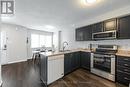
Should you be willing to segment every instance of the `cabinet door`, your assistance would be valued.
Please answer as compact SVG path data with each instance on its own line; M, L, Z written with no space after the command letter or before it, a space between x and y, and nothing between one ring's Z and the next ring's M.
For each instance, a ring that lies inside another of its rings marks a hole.
M71 67L72 69L71 62L71 54L65 54L64 61L64 73L65 75L71 72Z
M80 28L76 29L76 41L88 41L92 40L92 26L90 25L88 26L87 26Z
M104 31L110 31L117 30L117 19L115 18L113 19L111 19L104 21Z
M130 80L130 74L125 74L122 72L117 72L117 82L125 85L129 86Z
M74 52L73 54L72 52L71 61L71 65L72 63L71 67L72 65L72 71L75 70L80 67L80 61L79 52Z
M80 68L80 52L76 52L74 53L75 63L75 69Z
M118 26L119 30L118 28L119 32L119 39L130 39L130 16L126 16L126 17L119 18L119 28Z
M92 39L92 26L90 25L86 27L85 26L84 37L84 41L91 41Z
M84 39L84 29L82 28L78 28L80 29L76 29L76 41L83 41Z
M85 52L81 52L81 67L85 69L90 70L90 53Z
M93 24L92 27L92 33L96 33L104 31L103 30L103 23L101 22L99 23Z
M129 57L117 56L117 60L116 64L117 68L116 67L117 71L116 69L116 76L117 74L116 79L119 84L120 83L124 84L125 85L129 85L130 81L130 58Z

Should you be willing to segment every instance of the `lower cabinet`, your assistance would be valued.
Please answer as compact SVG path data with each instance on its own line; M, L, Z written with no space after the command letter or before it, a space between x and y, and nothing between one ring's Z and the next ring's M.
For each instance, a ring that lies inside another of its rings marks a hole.
M70 54L65 54L64 57L64 73L65 75L71 72L72 68L71 70L71 64L72 58L71 60L72 56L72 53L68 53Z
M73 54L72 52L71 63L71 71L75 70L80 67L80 53L78 52L74 52Z
M83 68L90 71L90 53L88 52L75 52L71 53L65 54L64 59L64 73L65 75L81 67L82 68Z
M78 52L72 52L74 53L69 53L64 55L64 73L65 75L80 67L80 53Z
M90 71L90 62L91 58L89 57L91 57L91 53L87 52L81 52L81 68L83 68Z
M116 72L117 70L116 74L116 78L117 82L128 86L130 82L130 58L121 56L117 56L117 68Z
M49 84L63 77L64 75L64 55L58 55L60 56L55 56L48 58L48 75L47 84Z

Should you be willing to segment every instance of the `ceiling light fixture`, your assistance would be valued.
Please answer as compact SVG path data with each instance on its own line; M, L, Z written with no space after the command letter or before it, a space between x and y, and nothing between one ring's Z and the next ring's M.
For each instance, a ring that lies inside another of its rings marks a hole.
M86 0L86 2L91 4L96 2L98 0Z

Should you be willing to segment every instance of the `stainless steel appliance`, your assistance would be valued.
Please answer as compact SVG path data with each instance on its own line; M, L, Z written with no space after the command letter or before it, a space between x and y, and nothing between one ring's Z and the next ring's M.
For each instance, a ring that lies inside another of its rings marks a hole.
M92 34L93 40L101 40L112 39L116 39L117 37L117 30L118 26L117 28L118 22L118 20L116 19L109 19L111 20L107 20L103 22L103 28L101 32L94 33Z
M98 45L95 51L95 53L94 51L91 55L91 72L95 74L110 80L113 81L115 81L115 54L117 51L117 46L113 45Z
M115 30L111 31L107 31L103 32L93 33L92 36L93 40L99 40L112 39L116 39L117 37L117 31Z

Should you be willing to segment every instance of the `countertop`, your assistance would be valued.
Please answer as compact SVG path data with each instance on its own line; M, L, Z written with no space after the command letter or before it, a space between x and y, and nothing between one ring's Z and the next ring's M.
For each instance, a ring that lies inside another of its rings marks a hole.
M59 51L53 52L43 52L39 54L42 54L49 57L53 56L62 55L69 53L81 51L84 52L92 52L92 51L88 49L84 49L81 48L77 49L73 49L69 51L63 52L57 52ZM118 56L121 56L130 57L130 51L124 50L117 50L119 51L115 54Z
M124 50L117 50L119 51L115 54L118 56L130 57L130 51Z
M92 52L88 49L73 49L73 50L62 52L57 52L59 51L53 52L43 52L39 53L49 57L53 56L62 55L69 53L81 51L86 52Z

